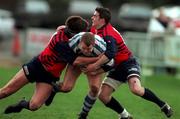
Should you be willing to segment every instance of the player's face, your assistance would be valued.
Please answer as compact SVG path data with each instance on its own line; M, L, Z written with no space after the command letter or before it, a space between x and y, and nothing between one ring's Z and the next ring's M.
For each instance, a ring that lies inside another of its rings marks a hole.
M93 49L93 45L87 46L84 42L80 42L79 45L79 49L82 51L80 52L84 54L82 55L89 56L92 54Z
M93 26L97 29L101 27L102 25L102 20L101 22L102 19L100 17L98 12L96 10L91 18L92 20L92 26Z

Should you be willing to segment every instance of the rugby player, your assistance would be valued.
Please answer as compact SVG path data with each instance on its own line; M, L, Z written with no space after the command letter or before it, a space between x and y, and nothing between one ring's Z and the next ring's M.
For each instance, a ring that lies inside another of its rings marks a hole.
M119 114L120 114L120 119L132 119L132 117L112 95L113 92L116 91L119 86L123 83L128 83L130 89L132 93L144 99L152 102L156 104L160 107L161 111L164 112L167 117L171 117L173 113L171 107L165 102L158 97L149 89L145 88L141 85L140 78L140 66L136 59L125 43L122 37L118 31L110 24L111 14L108 8L105 8L99 7L97 8L96 8L94 13L92 17L92 25L91 32L100 36L106 41L107 45L107 48L110 44L111 47L116 47L117 52L114 58L115 62L115 68L109 72L109 73L104 80L102 85L101 90L99 97L99 99L103 102L105 106L113 110ZM92 64L90 64L86 67L86 71L90 72L96 70L99 66L101 64L105 61L107 61L109 58L105 53L98 61ZM108 48L106 49L109 50Z
M4 98L14 93L27 84L35 82L36 84L35 90L33 95L31 99L30 100L26 100L24 99L17 103L18 104L11 105L6 108L4 113L6 114L14 112L19 112L24 108L29 110L34 111L38 109L42 106L49 96L52 90L52 83L58 81L61 74L61 73L66 66L67 63L73 63L73 61L76 57L76 55L72 50L68 50L70 49L67 43L71 37L78 33L82 31L86 31L88 26L88 24L86 20L79 16L69 16L65 22L65 26L61 27L55 32L47 46L39 55L35 57L29 62L23 65L21 70L3 87L0 90L0 99ZM66 56L71 55L71 58Z
M78 56L74 62L73 65L68 65L68 69L65 74L64 80L58 85L54 84L56 89L55 88L56 91L52 92L51 95L45 103L47 106L50 105L57 91L60 92L66 92L64 93L70 92L73 88L75 84L75 83L79 76L83 71L83 70L88 64L93 62L100 58L102 53L104 53L106 50L106 43L101 37L97 35L93 35L91 32L83 33L83 32L76 35L69 40L69 45L72 49ZM104 70L102 70L106 67L107 69L108 62L107 65L102 65L94 72L100 72L92 75L87 72L86 73L90 89L88 94L86 95L85 100L84 106L83 109L85 113L88 113L95 102L97 98L101 84L102 72L104 72ZM82 42L85 38L87 42L87 39L93 39L94 36L94 46L92 45L93 43L90 45L89 46L84 44L83 42ZM112 59L111 61L112 63L114 61ZM113 66L113 63L112 64L110 67Z

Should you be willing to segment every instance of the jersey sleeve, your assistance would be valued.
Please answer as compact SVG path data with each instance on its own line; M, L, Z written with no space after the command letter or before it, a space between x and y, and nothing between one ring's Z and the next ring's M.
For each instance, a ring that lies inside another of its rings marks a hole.
M109 59L110 59L114 58L117 51L116 42L116 41L113 37L109 36L105 36L107 37L104 37L104 41L105 40L107 45L106 49L105 54L108 58Z
M101 66L101 67L104 71L105 72L112 70L114 67L114 59L111 59L111 60Z
M58 47L59 54L60 52L60 57L64 57L62 58L65 59L65 61L71 64L73 64L73 63L77 57L77 55L69 46L67 42L62 43L60 45L62 46Z

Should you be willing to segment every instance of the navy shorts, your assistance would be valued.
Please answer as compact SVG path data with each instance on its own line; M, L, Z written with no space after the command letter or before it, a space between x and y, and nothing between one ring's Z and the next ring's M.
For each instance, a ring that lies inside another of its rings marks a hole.
M111 70L107 76L108 77L109 77L118 81L122 82L126 82L130 77L135 76L140 77L140 66L136 59L137 58L132 57L130 58L126 61L125 61L118 65L112 70Z
M29 82L33 83L31 82L42 82L50 84L52 84L52 82L55 82L59 80L59 77L54 77L52 74L45 70L45 69L42 65L38 58L39 57L34 57L31 61L26 64L25 63L22 67L26 76L29 81Z

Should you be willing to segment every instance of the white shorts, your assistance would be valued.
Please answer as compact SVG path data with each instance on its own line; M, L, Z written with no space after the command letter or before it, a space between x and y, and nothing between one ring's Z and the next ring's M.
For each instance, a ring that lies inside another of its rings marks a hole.
M103 84L109 85L111 87L115 90L120 86L123 82L118 81L113 79L109 77L105 77L105 78L102 83Z

